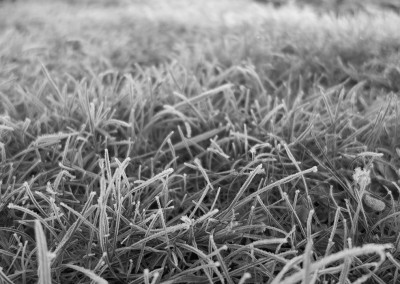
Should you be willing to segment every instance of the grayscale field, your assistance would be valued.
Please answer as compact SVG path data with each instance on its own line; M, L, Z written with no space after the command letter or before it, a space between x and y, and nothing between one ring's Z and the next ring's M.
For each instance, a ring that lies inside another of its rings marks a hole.
M272 283L400 283L400 31L399 2L390 0L296 1L204 0L200 1L62 0L2 1L0 8L0 283L164 283Z

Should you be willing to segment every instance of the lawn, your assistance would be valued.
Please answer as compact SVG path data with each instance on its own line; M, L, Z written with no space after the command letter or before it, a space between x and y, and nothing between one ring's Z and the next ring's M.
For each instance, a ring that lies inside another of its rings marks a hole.
M393 11L369 4L359 13L352 9L297 8L291 5L278 8L264 3L246 0L163 1L107 0L95 1L30 0L0 3L0 283L272 283L400 283L400 32L400 16Z

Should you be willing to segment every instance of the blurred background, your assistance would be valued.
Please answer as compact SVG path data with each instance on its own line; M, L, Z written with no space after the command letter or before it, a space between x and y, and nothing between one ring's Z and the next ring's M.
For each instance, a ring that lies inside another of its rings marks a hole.
M396 0L248 0L249 2L253 1L267 5L270 5L277 8L286 5L296 5L302 7L311 7L320 12L353 13L361 10L362 11L369 8L381 9L385 9L397 12L400 12L400 1ZM143 2L155 2L153 1L123 0L59 0L59 1L76 5L81 4L101 5L114 6L124 4L129 4ZM27 2L27 1L34 2L42 2L44 1L26 0L0 0L0 3L4 3ZM164 2L170 2L169 0ZM190 2L189 0L185 2Z
M321 12L349 13L353 13L359 11L364 11L369 8L382 9L386 9L398 12L400 11L400 1L396 0L255 0L256 2L272 5L275 7L279 7L283 5L292 4L297 5L301 7L308 6L313 8Z
M180 66L188 70L195 70L195 76L201 76L202 68L199 64L218 64L223 70L250 61L257 71L265 73L269 79L279 83L287 81L288 69L297 61L296 73L304 75L304 70L310 71L310 78L322 76L319 82L328 87L337 84L350 76L355 84L366 79L378 85L397 89L400 42L399 25L400 0L204 0L200 1L178 0L163 1L159 0L0 0L0 63L3 67L0 71L0 78L6 80L13 79L23 86L30 86L38 76L42 76L41 63L45 64L55 81L63 82L68 81L70 76L78 80L112 70L117 72L136 74L139 69L178 61ZM329 75L320 76L328 71Z

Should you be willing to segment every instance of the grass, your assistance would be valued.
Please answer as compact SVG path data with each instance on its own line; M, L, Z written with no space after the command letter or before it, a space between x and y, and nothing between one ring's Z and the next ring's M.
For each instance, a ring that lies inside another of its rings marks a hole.
M400 160L399 126L400 36L397 32L400 21L398 14L376 10L353 15L337 15L287 6L278 9L247 1L199 1L191 5L178 0L167 3L157 1L139 2L75 1L34 1L0 4L0 185L0 283L358 283L398 283L400 264L399 174Z

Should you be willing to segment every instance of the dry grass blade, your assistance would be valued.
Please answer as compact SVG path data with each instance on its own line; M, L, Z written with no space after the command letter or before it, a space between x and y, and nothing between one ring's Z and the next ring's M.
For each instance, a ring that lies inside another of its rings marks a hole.
M90 278L94 283L99 284L108 284L108 281L97 275L92 271L88 269L76 265L70 264L64 264L63 266L68 268L73 269L82 273L86 276Z
M374 271L376 271L386 258L385 251L392 248L392 245L388 244L383 245L373 244L368 244L361 247L357 247L341 251L323 258L320 260L311 264L309 269L310 273L312 273L332 263L339 261L343 261L350 257L356 257L361 255L374 254L378 254L380 257L380 261L372 263L374 267ZM277 278L271 283L293 284L303 280L304 275L304 271L299 271L290 276L286 277L282 281Z
M161 180L161 179L170 175L175 171L171 168L169 168L156 175L145 181L137 181L137 182L139 185L135 187L134 187L128 192L126 194L123 198L123 200L124 200L130 196L132 194L150 185L156 181Z
M218 248L214 241L214 238L211 234L209 239L212 247L216 254L218 261L220 264L224 276L227 281L228 284L232 284L234 283L229 273L229 271L227 267L223 258L220 253L221 250L226 250L227 248L228 247L224 246L219 249Z
M303 263L303 267L304 273L302 282L307 283L311 283L311 279L310 279L312 275L310 269L310 265L312 261L312 250L314 243L314 242L311 235L311 225L312 217L314 213L314 210L310 210L307 220L307 242L306 247L304 253ZM317 272L313 273L316 274Z
M174 145L174 150L177 151L184 149L187 146L185 145L191 146L196 145L201 142L204 141L205 141L215 136L221 132L225 130L225 127L220 127L222 128L213 129L205 132L189 139L186 139L186 141L182 141Z
M317 172L317 167L312 167L312 168L293 174L284 178L259 189L255 192L248 195L242 200L238 202L237 203L235 207L239 207L248 202L249 202L259 195L269 190L282 184L284 184L292 180L312 172Z
M2 131L6 132L4 131L14 131L14 128L10 126L2 125L0 125L0 131ZM0 133L1 135L2 133L0 132Z
M234 209L237 205L238 200L241 198L244 192L249 186L251 182L257 174L265 173L264 172L263 168L262 170L262 165L260 164L253 170L251 172L246 180L239 190L235 197L230 204L227 209L224 210L221 214L220 218L223 219L229 214L231 214L232 209Z
M225 84L223 85L218 87L200 94L194 97L188 99L182 102L175 104L174 107L176 109L187 104L192 105L200 101L215 95L219 94L219 93L232 88L233 85L231 84Z
M69 137L78 135L78 133L76 132L74 133L68 133L48 134L37 137L35 141L33 143L32 141L32 146L37 147L46 147L54 145L60 143L60 141Z
M277 114L280 110L285 108L285 106L284 104L280 104L276 106L265 115L259 124L260 127L264 127L267 122L271 120L272 117L277 115Z
M44 225L55 238L58 241L60 241L59 237L52 227L39 215L33 211L21 206L16 205L11 203L9 203L7 208L14 209L21 211L25 213L29 216L29 215L33 217L34 219L39 220L40 223Z
M157 233L154 233L135 243L128 247L122 247L116 250L116 252L122 252L131 250L135 250L139 248L144 244L154 239L157 239L163 236L165 236L165 234L170 234L175 232L188 230L189 226L186 224L178 224L180 225L171 226L166 229L166 231L162 231Z
M204 269L204 270L207 275L209 279L211 279L212 271L217 275L218 279L224 284L225 283L223 275L219 272L218 267L220 267L222 263L217 262L213 262L209 255L204 254L201 250L195 247L185 244L179 244L179 247L183 248L195 254L199 257L200 261L205 263L206 264L210 265L211 271L209 271L210 269Z
M41 63L42 70L44 74L45 74L47 78L50 83L50 84L54 90L55 91L60 103L65 106L65 100L61 92L55 83L47 69L43 63Z
M35 235L37 251L38 259L38 283L43 284L52 284L51 267L51 261L50 256L51 258L50 252L48 251L46 238L43 229L39 220L35 220Z
M89 212L90 207L89 207L96 193L92 192L89 197L89 198L86 203L82 210L81 214L77 212L65 204L62 203L61 206L65 207L70 212L78 217L78 218L68 229L65 233L62 239L58 244L54 252L55 257L54 262L57 258L61 256L61 253L64 247L70 240L70 239L82 223L84 223L90 227L94 233L98 233L97 228L84 217L87 213L88 210ZM93 210L91 211L94 211L94 207Z
M4 275L3 269L4 268L0 267L0 280L5 283L8 284L14 284L14 283L5 273Z

